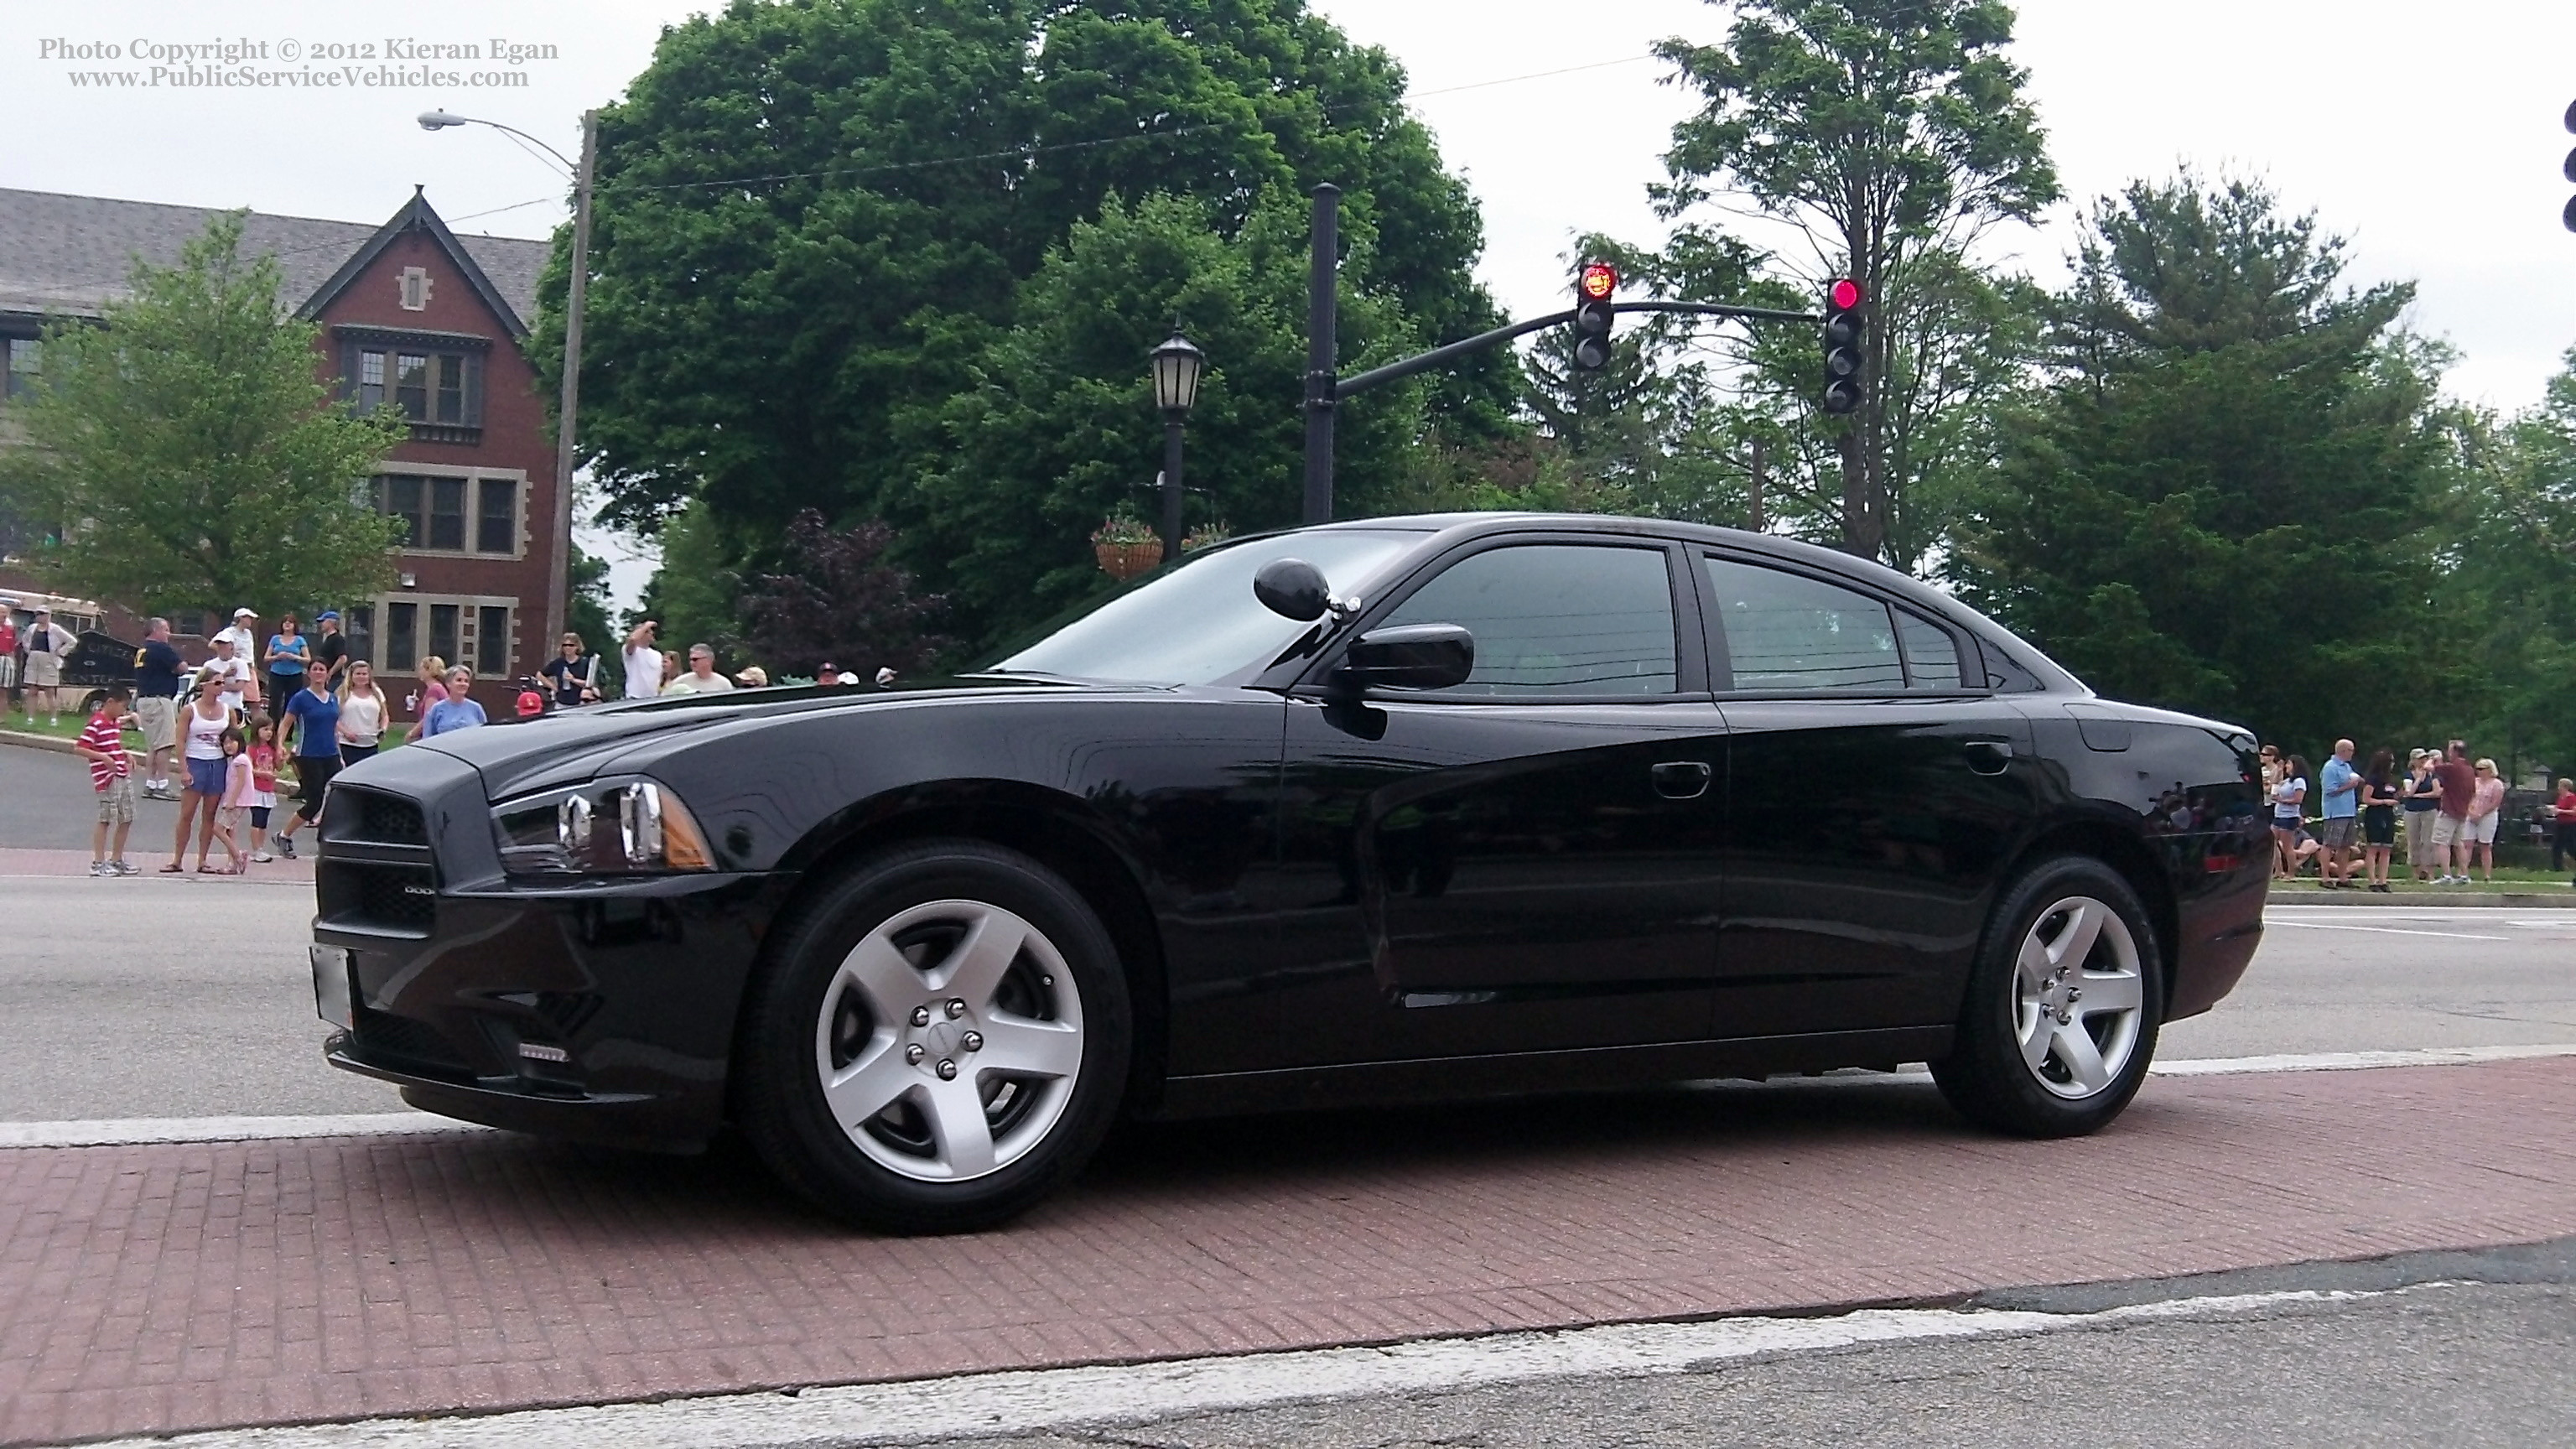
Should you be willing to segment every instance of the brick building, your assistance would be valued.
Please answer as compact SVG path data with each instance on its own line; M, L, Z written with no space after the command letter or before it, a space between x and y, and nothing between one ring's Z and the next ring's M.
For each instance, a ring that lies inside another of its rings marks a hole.
M281 302L320 327L318 367L337 392L368 408L390 403L410 417L409 435L365 483L363 497L407 523L395 586L370 598L342 600L212 600L172 618L183 636L222 627L233 607L249 603L271 626L282 609L341 608L355 653L400 676L429 654L472 665L496 699L506 678L535 669L552 651L543 633L556 537L554 455L546 409L524 351L545 242L453 234L419 191L380 226L250 213L245 222L244 247L274 256L283 275ZM0 446L8 440L7 402L42 375L37 335L50 317L98 317L104 304L122 296L133 258L169 266L216 213L203 209L0 188ZM34 584L6 567L23 521L0 517L0 594Z

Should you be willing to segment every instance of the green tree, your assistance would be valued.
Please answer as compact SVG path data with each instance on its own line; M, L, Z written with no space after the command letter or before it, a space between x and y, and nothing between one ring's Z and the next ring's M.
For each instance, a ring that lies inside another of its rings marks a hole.
M1179 217L1231 250L1303 252L1302 228L1283 221L1316 182L1345 188L1349 356L1387 326L1431 342L1492 326L1496 312L1470 272L1482 238L1475 204L1402 103L1403 73L1379 50L1355 46L1298 0L734 0L721 12L671 27L624 100L602 112L583 437L611 519L649 530L697 500L750 552L730 558L737 574L772 568L789 518L811 505L839 525L877 517L896 526L902 564L957 604L953 625L972 638L1012 623L1018 598L968 576L992 560L1041 580L1067 566L1089 524L1057 511L976 514L971 539L956 533L959 403L1036 381L1023 354L1030 335L1062 332L1030 297L1082 225L1125 235L1157 194L1187 203L1188 211L1150 213L1158 230ZM1434 422L1464 438L1505 433L1517 383L1507 353L1374 408L1417 424L1389 445L1409 444ZM1083 373L1141 408L1145 352L1179 312L1193 329L1217 325L1191 297L1128 285L1112 331L1087 342ZM1111 473L1124 485L1153 474L1158 427L1148 407L1130 422L1042 452L1053 473L991 477L996 492L1023 499ZM1300 374L1201 340L1241 396L1247 453L1274 462L1263 441L1295 425ZM1229 512L1244 525L1295 508L1294 469L1260 477L1275 506ZM1342 471L1360 487L1396 469L1346 432ZM1192 427L1193 456L1224 456L1226 423L1203 406ZM560 254L533 355L549 358L563 283ZM1302 326L1303 302L1264 294L1265 327Z
M1863 284L1868 335L1862 407L1846 418L1824 418L1807 399L1819 387L1813 336L1796 328L1763 335L1749 355L1768 426L1799 445L1811 516L1826 477L1835 474L1830 523L1843 548L1902 567L1917 567L1943 531L1938 495L1963 438L1948 415L2007 386L2018 358L1995 328L2009 316L2008 293L1968 263L1981 232L1999 222L2027 222L2059 193L2035 111L2022 93L2028 74L2005 58L2015 13L1996 0L1740 0L1725 43L1703 46L1675 37L1657 48L1705 102L1700 113L1678 124L1666 162L1671 181L1652 190L1667 217L1742 200L1803 236L1809 256L1776 272L1791 284L1768 294L1774 302L1813 308L1826 278L1847 274ZM1830 443L1832 469L1815 466L1815 443Z
M398 419L357 417L330 399L319 375L315 325L293 318L279 302L280 273L272 256L241 254L242 214L230 212L185 245L175 268L134 265L128 298L107 305L100 325L70 319L47 328L42 385L14 407L27 442L0 458L7 492L21 516L52 521L56 531L29 558L42 575L69 590L156 612L254 601L294 608L363 594L390 581L397 522L362 505L353 491L404 433Z
M2433 693L2449 712L2424 721L2423 739L2442 732L2467 734L2506 764L2540 762L2559 775L2576 775L2576 348L2571 348L2539 406L2508 420L2464 415L2456 425L2455 483L2437 502L2438 627L2451 673Z
M2442 355L2397 328L2412 285L2342 288L2343 245L2308 216L2284 217L2269 192L2246 181L2206 188L2188 172L2174 182L2137 184L2093 209L2071 286L2051 302L2050 381L2044 395L2009 420L2002 463L1955 564L1970 593L2106 693L2239 720L2288 745L2311 751L2341 734L2384 741L2409 721L2431 666L2416 642L2433 594L2431 503L2447 484L2455 450L2453 421L2434 396Z

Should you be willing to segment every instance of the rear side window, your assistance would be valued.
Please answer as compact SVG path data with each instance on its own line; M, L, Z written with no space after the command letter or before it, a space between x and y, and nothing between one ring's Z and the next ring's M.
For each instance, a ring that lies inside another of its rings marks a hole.
M1527 697L1672 694L1678 689L1675 620L1665 553L1659 549L1600 545L1528 544L1489 549L1452 563L1380 621L1385 626L1434 623L1462 625L1475 636L1475 665L1468 681L1433 696Z
M1956 691L1962 687L1961 655L1957 641L1948 631L1917 615L1901 608L1896 611L1910 686L1915 690Z
M1731 688L1736 691L1852 691L1899 692L1906 688L1905 668L1892 612L1886 604L1862 593L1800 574L1710 556L1704 562L1732 671Z

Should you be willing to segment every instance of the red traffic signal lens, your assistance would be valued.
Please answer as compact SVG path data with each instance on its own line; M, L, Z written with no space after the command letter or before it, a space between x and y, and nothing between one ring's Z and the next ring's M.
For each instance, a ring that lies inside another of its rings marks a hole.
M1585 298L1596 301L1609 299L1617 288L1619 281L1618 273L1610 265L1602 263L1589 263L1581 270L1578 289Z
M1836 310L1849 310L1859 306L1863 298L1863 290L1857 282L1848 278L1840 278L1833 281L1828 288L1828 299L1831 307Z

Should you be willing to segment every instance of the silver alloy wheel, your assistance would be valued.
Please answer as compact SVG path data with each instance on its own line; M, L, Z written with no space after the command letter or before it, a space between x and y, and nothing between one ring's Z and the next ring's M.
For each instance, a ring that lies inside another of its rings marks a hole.
M2102 1092L2121 1076L2138 1044L2144 980L2135 941L2123 918L2102 900L2088 896L2069 896L2040 911L2019 950L2015 970L2015 1030L2023 1062L2039 1085L2057 1096L2078 1101Z
M910 907L878 925L849 952L823 996L815 1033L815 1063L828 1108L854 1145L880 1166L920 1182L956 1182L985 1176L1023 1157L1045 1139L1071 1098L1084 1055L1080 992L1057 947L1029 921L987 901L943 900Z

